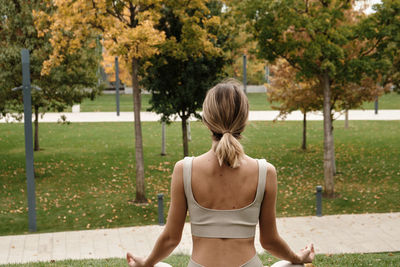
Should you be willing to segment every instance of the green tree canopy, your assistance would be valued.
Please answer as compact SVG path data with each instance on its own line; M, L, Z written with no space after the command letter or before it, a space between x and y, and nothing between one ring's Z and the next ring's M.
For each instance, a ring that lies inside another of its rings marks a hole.
M35 150L39 150L38 135L38 119L39 111L43 113L47 111L61 111L75 103L79 103L85 98L89 97L93 98L100 90L97 74L101 55L95 41L95 35L85 40L87 45L78 50L73 54L64 55L65 59L62 64L52 69L46 75L42 75L43 64L52 52L49 33L39 34L35 25L35 19L32 13L40 11L44 14L51 14L55 7L42 1L32 1L28 2L20 0L14 1L0 0L0 15L1 19L0 30L0 66L1 70L0 75L0 112L4 115L11 112L23 112L21 91L14 92L10 89L22 85L21 60L21 49L26 47L30 52L30 60L31 82L42 89L41 91L32 91L32 105L35 115ZM48 27L50 22L43 18L40 23L42 23L41 27Z
M375 82L379 82L390 66L390 61L381 57L375 57L376 49L372 49L378 40L369 38L365 35L361 36L358 30L359 23L364 20L365 14L353 10L353 1L341 0L283 0L279 1L263 0L249 1L235 2L239 14L246 18L248 29L258 42L257 48L259 56L271 62L279 58L285 59L291 66L297 70L299 79L317 79L320 84L320 91L323 98L324 128L324 162L325 194L329 197L334 197L334 149L332 121L332 115L333 107L331 101L334 94L342 90L342 96L350 95L351 97L342 99L345 107L360 105L363 101L344 89L349 89L356 93L359 88L347 84L361 85L364 79L371 78Z
M391 66L388 72L384 74L382 83L391 85L400 94L400 13L400 1L396 0L383 0L381 3L373 6L374 12L365 19L359 26L358 31L359 35L366 39L373 39L377 41L369 49L377 51L373 55L375 58L387 60Z
M220 76L225 63L225 59L222 49L223 43L217 37L222 36L219 22L221 18L211 12L205 1L193 1L189 7L184 5L179 6L173 1L167 1L161 12L162 16L157 27L166 34L166 42L160 46L160 53L150 58L150 65L143 76L143 85L152 92L151 105L151 110L162 115L162 120L169 121L173 115L178 116L182 119L182 127L184 155L188 156L188 146L186 122L192 114L200 118L198 111L201 107L207 91ZM211 11L218 12L218 6L212 2Z

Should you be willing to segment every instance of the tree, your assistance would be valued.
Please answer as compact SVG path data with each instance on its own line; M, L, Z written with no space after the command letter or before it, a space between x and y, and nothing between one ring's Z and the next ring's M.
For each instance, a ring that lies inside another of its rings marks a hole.
M297 71L286 61L280 58L275 65L271 66L271 73L270 84L267 84L267 93L270 103L279 102L279 106L274 105L271 107L280 111L278 116L284 118L293 111L300 110L303 114L303 135L301 148L306 151L306 113L315 110L319 110L322 105L322 99L319 90L320 89L318 81L314 79L300 80L297 79Z
M164 33L154 28L159 18L159 10L162 5L162 1L158 0L141 1L129 0L110 1L106 0L94 0L90 1L82 0L56 1L57 11L51 16L52 24L50 29L52 36L53 53L45 64L45 72L49 66L58 65L63 59L63 51L68 54L73 54L77 48L83 46L82 41L89 35L95 33L102 35L103 45L110 55L119 56L121 62L130 68L132 80L134 109L135 139L136 179L136 196L134 202L139 203L147 202L145 195L144 169L142 135L140 116L141 100L141 90L139 86L139 71L143 58L147 58L158 52L158 46L163 42L165 37ZM71 41L66 42L63 37L65 31L74 33Z
M360 84L363 79L370 76L376 83L389 66L387 61L373 57L377 50L371 49L379 41L367 38L360 40L357 30L359 24L364 18L361 12L357 12L352 9L353 2L345 0L332 1L328 0L284 0L278 1L262 0L260 1L242 1L239 5L239 14L243 14L249 21L249 30L258 42L258 55L271 63L278 58L283 58L294 68L298 70L298 75L307 79L313 78L318 80L323 100L324 138L324 164L325 196L334 198L334 145L332 121L333 112L332 97L339 86L349 83ZM355 47L362 48L355 53Z
M3 115L13 112L21 113L23 111L22 92L14 92L10 89L22 85L21 63L20 52L22 48L30 49L31 82L43 89L39 91L32 90L32 106L35 117L34 151L40 150L39 139L39 114L48 111L61 111L75 103L80 103L84 98L93 97L98 94L101 88L97 81L97 70L101 58L96 46L85 46L78 50L72 55L67 55L63 63L53 69L46 75L41 75L42 64L51 52L51 45L49 41L49 34L39 34L35 27L33 14L34 10L40 11L47 15L52 12L54 6L45 4L40 1L8 1L0 0L1 23L0 30L0 42L2 49L0 53L0 64L2 71L0 75L0 91L3 96L0 100L0 111ZM43 27L49 23L45 21L46 15L41 22ZM87 43L93 40L87 39Z
M219 17L212 14L205 1L191 1L189 5L180 5L173 1L165 1L160 22L156 28L166 33L166 41L160 45L160 53L149 59L150 65L146 70L146 75L143 75L143 85L152 92L151 105L151 110L162 115L162 121L169 121L172 115L177 115L181 118L184 156L188 156L187 122L191 115L200 116L198 111L201 107L207 91L214 82L218 79L225 64L225 59L222 51L218 46L217 36L211 33L219 24Z
M321 90L318 80L314 79L298 79L298 70L294 69L286 60L278 59L275 65L271 66L271 83L266 85L268 89L267 92L268 98L273 108L280 111L278 116L284 118L293 111L300 110L303 114L303 136L302 149L306 150L306 113L312 111L321 110L323 106L323 102ZM331 106L333 110L338 111L358 108L364 102L369 102L374 100L389 90L389 86L382 87L369 77L365 77L357 84L349 82L337 85L333 82L330 86L336 90L332 90ZM280 103L279 106L273 105L277 102ZM336 119L332 115L332 120ZM334 170L334 174L337 172Z
M374 39L378 41L370 49L376 50L374 57L379 58L383 58L389 61L391 66L388 72L384 75L382 83L391 87L400 94L400 13L400 1L394 0L383 0L380 4L372 6L375 12L368 16L360 25L358 31L361 36L366 39Z

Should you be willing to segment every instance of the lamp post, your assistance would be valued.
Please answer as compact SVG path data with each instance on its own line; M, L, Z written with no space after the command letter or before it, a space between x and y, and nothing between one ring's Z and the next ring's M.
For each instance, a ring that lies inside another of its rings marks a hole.
M271 83L270 82L269 80L270 72L269 67L267 64L265 67L265 79L267 84Z
M115 64L116 82L116 98L117 116L121 115L120 114L120 107L119 90L120 85L119 76L119 72L118 57L115 57Z
M30 63L29 52L26 48L21 50L22 64L22 78L23 82L22 86L12 89L13 91L17 90L22 89L23 93L24 113L24 124L25 140L26 168L27 186L28 208L28 218L29 222L28 227L30 232L35 232L37 228L36 225L36 203L34 172L33 144L32 137L32 115L31 92L31 88L41 91L39 87L32 85L31 87L30 77Z
M247 93L247 65L246 67L247 63L247 59L246 54L243 54L243 81L244 91L246 95Z

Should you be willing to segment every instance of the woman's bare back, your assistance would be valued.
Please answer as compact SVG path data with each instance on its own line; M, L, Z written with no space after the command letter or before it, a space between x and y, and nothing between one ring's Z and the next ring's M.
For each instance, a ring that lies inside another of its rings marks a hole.
M214 153L210 151L194 159L192 169L192 192L197 203L204 208L220 210L228 210L244 208L249 205L254 201L256 194L258 182L258 162L246 155L238 168L233 169L226 165L220 166ZM193 249L192 256L193 260L206 266L235 266L238 262L245 263L254 256L256 252L254 246L254 237L248 238L206 238L193 236Z

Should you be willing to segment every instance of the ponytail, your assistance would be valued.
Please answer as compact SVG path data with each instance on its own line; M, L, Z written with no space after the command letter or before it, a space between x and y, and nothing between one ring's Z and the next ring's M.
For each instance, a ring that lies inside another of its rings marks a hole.
M224 163L233 168L240 166L240 162L244 156L243 148L238 140L247 123L249 108L247 97L242 90L239 83L231 80L218 84L209 90L203 103L203 123L210 129L213 134L213 139L218 142L214 145L213 149L218 159L219 164L222 166Z
M235 168L240 166L240 162L244 155L243 147L242 146L238 140L230 133L224 133L219 141L214 148L214 153L215 151L219 163L221 167L224 162L230 167Z

